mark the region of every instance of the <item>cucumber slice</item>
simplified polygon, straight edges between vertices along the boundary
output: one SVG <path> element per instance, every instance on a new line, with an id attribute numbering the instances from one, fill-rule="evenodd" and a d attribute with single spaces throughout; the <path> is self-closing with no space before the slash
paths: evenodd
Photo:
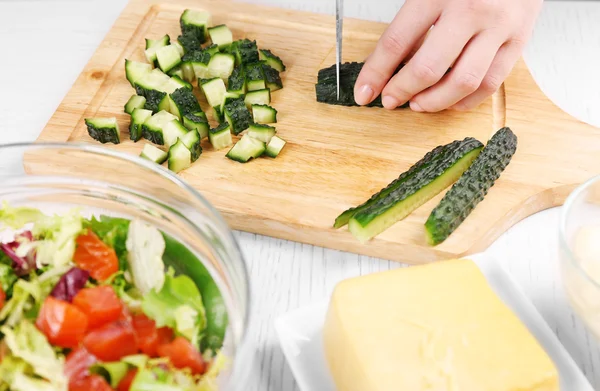
<path id="1" fill-rule="evenodd" d="M 131 61 L 126 59 L 125 62 L 125 67 L 126 79 L 130 82 L 131 86 L 135 88 L 135 83 L 142 78 L 152 71 L 152 65 L 135 61 Z"/>
<path id="2" fill-rule="evenodd" d="M 244 67 L 239 66 L 234 68 L 228 80 L 228 92 L 235 93 L 239 95 L 245 94 L 246 90 L 245 76 Z"/>
<path id="3" fill-rule="evenodd" d="M 259 56 L 260 60 L 265 62 L 265 63 L 279 72 L 284 72 L 286 69 L 286 67 L 281 59 L 277 56 L 267 49 L 261 49 L 259 52 Z"/>
<path id="4" fill-rule="evenodd" d="M 173 120 L 177 120 L 177 117 L 166 111 L 160 111 L 153 115 L 148 119 L 144 123 L 142 127 L 142 137 L 155 144 L 164 145 L 163 130 L 164 126 L 168 123 Z"/>
<path id="5" fill-rule="evenodd" d="M 183 34 L 179 36 L 178 36 L 177 40 L 179 44 L 183 47 L 185 53 L 194 52 L 192 51 L 200 50 L 201 48 L 201 44 L 200 42 L 195 35 L 191 34 Z"/>
<path id="6" fill-rule="evenodd" d="M 160 165 L 166 161 L 168 157 L 168 153 L 162 150 L 151 144 L 146 143 L 144 146 L 142 151 L 140 155 L 143 158 L 147 159 L 156 163 Z"/>
<path id="7" fill-rule="evenodd" d="M 219 150 L 227 147 L 233 144 L 230 126 L 228 123 L 225 122 L 220 124 L 217 128 L 210 129 L 209 134 L 209 139 L 211 144 L 215 150 Z"/>
<path id="8" fill-rule="evenodd" d="M 136 108 L 133 112 L 131 116 L 131 121 L 129 129 L 130 131 L 130 139 L 135 142 L 139 141 L 142 137 L 142 129 L 143 125 L 152 115 L 152 111 L 144 109 Z"/>
<path id="9" fill-rule="evenodd" d="M 188 131 L 178 120 L 174 119 L 166 123 L 163 127 L 163 136 L 164 144 L 166 148 L 170 148 L 174 144 L 178 141 L 176 140 L 179 139 L 186 135 Z"/>
<path id="10" fill-rule="evenodd" d="M 198 112 L 196 113 L 191 113 L 184 115 L 183 119 L 183 123 L 186 128 L 191 131 L 196 131 L 199 135 L 201 139 L 202 139 L 208 136 L 209 126 L 206 116 L 203 112 Z"/>
<path id="11" fill-rule="evenodd" d="M 198 101 L 193 92 L 186 88 L 180 88 L 171 93 L 170 95 L 172 102 L 176 107 L 177 111 L 183 116 L 190 113 L 198 112 L 202 111 L 201 107 Z"/>
<path id="12" fill-rule="evenodd" d="M 221 78 L 215 77 L 216 78 L 201 81 L 200 86 L 205 95 L 208 102 L 211 107 L 219 106 L 222 104 L 226 90 L 225 84 Z"/>
<path id="13" fill-rule="evenodd" d="M 230 101 L 224 103 L 224 117 L 226 121 L 230 124 L 233 135 L 238 135 L 249 127 L 252 121 L 252 117 L 245 104 L 243 98 L 234 98 Z"/>
<path id="14" fill-rule="evenodd" d="M 207 29 L 211 22 L 211 16 L 209 12 L 202 10 L 194 10 L 186 9 L 182 14 L 180 18 L 180 25 L 183 36 L 189 34 L 196 37 L 201 44 L 205 42 L 208 36 Z"/>
<path id="15" fill-rule="evenodd" d="M 164 47 L 159 48 L 156 52 L 157 61 L 161 70 L 166 73 L 177 66 L 181 63 L 181 56 L 179 52 L 178 48 L 173 45 L 169 45 Z"/>
<path id="16" fill-rule="evenodd" d="M 269 105 L 271 102 L 271 95 L 269 89 L 264 89 L 262 90 L 252 91 L 247 93 L 245 96 L 245 104 L 249 107 L 256 105 Z"/>
<path id="17" fill-rule="evenodd" d="M 153 66 L 158 66 L 157 57 L 156 53 L 158 49 L 170 45 L 170 35 L 165 35 L 160 38 L 155 40 L 150 39 L 146 39 L 145 57 L 149 63 L 155 65 Z"/>
<path id="18" fill-rule="evenodd" d="M 438 205 L 434 208 L 425 224 L 428 242 L 432 245 L 436 245 L 442 242 L 450 236 L 470 214 L 480 202 L 484 200 L 486 194 L 509 164 L 517 148 L 518 141 L 516 136 L 509 127 L 504 127 L 495 133 L 472 164 L 445 195 Z"/>
<path id="19" fill-rule="evenodd" d="M 472 138 L 463 139 L 434 150 L 435 152 L 424 158 L 419 162 L 419 166 L 408 170 L 407 174 L 403 174 L 394 182 L 367 201 L 367 205 L 358 207 L 359 210 L 355 210 L 348 223 L 350 232 L 360 241 L 364 243 L 404 218 L 413 211 L 438 194 L 460 177 L 480 153 L 483 146 L 480 142 Z"/>
<path id="20" fill-rule="evenodd" d="M 267 88 L 272 92 L 279 90 L 283 88 L 283 84 L 280 76 L 278 71 L 268 65 L 263 64 L 263 70 L 265 77 L 265 83 Z"/>
<path id="21" fill-rule="evenodd" d="M 219 77 L 224 80 L 228 80 L 233 71 L 235 64 L 235 60 L 234 56 L 230 54 L 221 53 L 217 53 L 212 56 L 208 65 L 209 75 L 212 77 Z"/>
<path id="22" fill-rule="evenodd" d="M 247 163 L 250 159 L 259 157 L 265 152 L 266 146 L 264 142 L 258 140 L 253 138 L 246 134 L 233 146 L 227 154 L 226 157 L 230 159 L 242 163 Z"/>
<path id="23" fill-rule="evenodd" d="M 225 47 L 229 45 L 233 42 L 233 35 L 230 29 L 225 25 L 219 25 L 207 29 L 210 36 L 212 42 L 217 45 L 220 49 Z"/>
<path id="24" fill-rule="evenodd" d="M 262 63 L 258 62 L 245 65 L 246 85 L 247 91 L 253 91 L 265 89 L 266 85 L 265 76 Z"/>
<path id="25" fill-rule="evenodd" d="M 190 167 L 191 165 L 191 152 L 186 147 L 183 143 L 181 139 L 180 139 L 169 148 L 168 159 L 168 169 L 174 172 L 178 173 Z"/>
<path id="26" fill-rule="evenodd" d="M 146 102 L 146 98 L 142 96 L 136 95 L 132 95 L 126 104 L 125 103 L 124 109 L 125 113 L 129 114 L 131 115 L 135 109 L 144 107 Z"/>
<path id="27" fill-rule="evenodd" d="M 252 108 L 253 118 L 254 122 L 258 124 L 266 124 L 277 123 L 277 110 L 271 106 L 260 104 L 254 104 L 250 107 Z"/>
<path id="28" fill-rule="evenodd" d="M 85 119 L 86 127 L 87 125 L 88 134 L 94 139 L 104 144 L 109 143 L 120 144 L 120 132 L 116 117 L 112 117 L 110 118 L 93 118 Z"/>
<path id="29" fill-rule="evenodd" d="M 273 136 L 270 141 L 267 145 L 265 152 L 265 155 L 272 158 L 276 158 L 280 153 L 286 144 L 286 141 L 277 136 Z"/>
<path id="30" fill-rule="evenodd" d="M 276 133 L 276 128 L 268 125 L 260 124 L 251 124 L 248 129 L 248 135 L 253 138 L 268 144 Z"/>
<path id="31" fill-rule="evenodd" d="M 199 158 L 202 153 L 201 140 L 200 136 L 196 130 L 192 130 L 187 133 L 182 137 L 180 138 L 181 140 L 191 153 L 191 161 L 194 162 Z"/>

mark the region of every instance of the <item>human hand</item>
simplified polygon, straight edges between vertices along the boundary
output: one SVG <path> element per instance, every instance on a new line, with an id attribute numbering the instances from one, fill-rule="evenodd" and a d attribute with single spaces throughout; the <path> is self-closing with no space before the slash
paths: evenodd
<path id="1" fill-rule="evenodd" d="M 381 94 L 384 108 L 393 109 L 409 101 L 412 111 L 436 112 L 449 108 L 460 110 L 469 110 L 477 106 L 496 91 L 510 73 L 514 65 L 521 55 L 527 41 L 530 37 L 543 0 L 407 0 L 380 39 L 374 51 L 367 59 L 355 86 L 355 98 L 358 105 L 366 105 Z M 414 54 L 402 69 L 392 78 L 393 73 L 401 63 L 405 61 L 412 51 Z M 452 65 L 451 71 L 446 73 Z"/>

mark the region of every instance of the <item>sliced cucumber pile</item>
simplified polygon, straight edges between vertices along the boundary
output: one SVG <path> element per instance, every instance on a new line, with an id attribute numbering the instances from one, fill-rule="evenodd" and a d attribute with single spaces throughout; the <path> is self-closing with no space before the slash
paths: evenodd
<path id="1" fill-rule="evenodd" d="M 124 112 L 130 116 L 129 137 L 134 143 L 144 139 L 150 142 L 144 145 L 140 156 L 158 164 L 166 163 L 171 171 L 180 172 L 199 159 L 203 152 L 202 141 L 207 138 L 214 151 L 232 147 L 225 156 L 242 163 L 261 156 L 277 157 L 287 142 L 276 136 L 277 110 L 271 106 L 272 93 L 284 87 L 281 73 L 287 71 L 283 61 L 269 49 L 258 47 L 256 40 L 238 39 L 226 24 L 212 25 L 212 17 L 208 11 L 187 9 L 181 15 L 179 21 L 181 33 L 176 40 L 167 34 L 145 39 L 144 56 L 147 62 L 125 59 L 125 77 L 136 92 L 124 104 Z M 121 143 L 118 118 L 87 118 L 85 122 L 90 136 L 101 143 Z M 203 108 L 198 94 L 203 95 L 209 107 Z M 210 121 L 206 114 L 210 112 Z"/>

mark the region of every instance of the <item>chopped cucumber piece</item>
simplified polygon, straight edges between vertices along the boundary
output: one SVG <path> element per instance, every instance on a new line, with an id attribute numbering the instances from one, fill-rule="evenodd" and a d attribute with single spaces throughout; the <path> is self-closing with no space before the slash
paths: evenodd
<path id="1" fill-rule="evenodd" d="M 109 143 L 120 144 L 120 132 L 116 117 L 111 118 L 93 118 L 85 119 L 86 127 L 87 125 L 88 134 L 94 139 L 104 144 Z"/>
<path id="2" fill-rule="evenodd" d="M 171 79 L 158 69 L 154 69 L 139 80 L 135 84 L 136 93 L 146 98 L 145 108 L 157 113 L 159 105 L 167 93 L 163 91 L 163 86 Z"/>
<path id="3" fill-rule="evenodd" d="M 235 64 L 235 60 L 233 54 L 217 53 L 212 56 L 208 65 L 209 75 L 212 77 L 219 77 L 224 80 L 228 80 L 229 76 L 232 74 Z"/>
<path id="4" fill-rule="evenodd" d="M 156 66 L 158 65 L 156 52 L 161 48 L 170 45 L 170 39 L 169 35 L 165 35 L 157 40 L 146 39 L 146 45 L 145 56 L 148 62 Z"/>
<path id="5" fill-rule="evenodd" d="M 130 131 L 130 139 L 135 142 L 139 141 L 142 137 L 143 125 L 152 115 L 152 111 L 144 109 L 138 108 L 133 111 L 131 117 L 131 121 L 129 129 Z"/>
<path id="6" fill-rule="evenodd" d="M 168 72 L 168 75 L 171 76 L 176 76 L 182 79 L 183 79 L 183 70 L 181 67 L 181 63 L 180 65 L 174 68 Z"/>
<path id="7" fill-rule="evenodd" d="M 286 141 L 277 136 L 273 136 L 271 140 L 267 145 L 265 152 L 265 155 L 272 158 L 276 158 L 280 153 L 286 144 Z"/>
<path id="8" fill-rule="evenodd" d="M 171 121 L 178 118 L 172 114 L 164 110 L 160 111 L 152 116 L 143 124 L 142 129 L 142 137 L 155 144 L 164 145 L 163 130 L 164 126 Z"/>
<path id="9" fill-rule="evenodd" d="M 235 135 L 238 135 L 249 127 L 252 121 L 252 117 L 245 104 L 243 98 L 234 98 L 228 102 L 224 103 L 223 113 L 226 121 L 230 124 L 232 133 Z"/>
<path id="10" fill-rule="evenodd" d="M 181 139 L 180 139 L 169 148 L 168 159 L 168 169 L 174 172 L 178 173 L 185 169 L 189 168 L 191 165 L 191 153 L 189 149 L 185 146 Z"/>
<path id="11" fill-rule="evenodd" d="M 201 48 L 201 44 L 197 37 L 195 35 L 191 34 L 187 33 L 189 34 L 184 34 L 180 35 L 177 39 L 178 43 L 182 46 L 186 54 L 187 53 L 202 49 Z"/>
<path id="12" fill-rule="evenodd" d="M 165 92 L 169 93 L 170 94 L 174 92 L 176 90 L 183 87 L 184 88 L 188 89 L 189 91 L 193 91 L 193 86 L 188 82 L 182 79 L 178 76 L 172 76 L 168 82 L 167 82 L 163 88 Z"/>
<path id="13" fill-rule="evenodd" d="M 267 88 L 272 92 L 279 90 L 283 88 L 283 84 L 280 76 L 278 71 L 268 65 L 263 64 L 263 70 L 265 77 L 265 83 Z"/>
<path id="14" fill-rule="evenodd" d="M 225 120 L 225 119 L 223 111 L 221 106 L 215 106 L 217 107 L 213 107 L 213 112 L 214 120 L 218 122 L 220 124 L 226 121 Z"/>
<path id="15" fill-rule="evenodd" d="M 177 48 L 178 51 L 181 57 L 185 54 L 185 50 L 182 45 L 178 42 L 173 42 L 171 45 Z"/>
<path id="16" fill-rule="evenodd" d="M 238 162 L 245 163 L 249 161 L 250 159 L 259 157 L 265 152 L 266 146 L 264 142 L 258 140 L 253 138 L 246 134 L 230 149 L 226 156 L 230 159 Z"/>
<path id="17" fill-rule="evenodd" d="M 142 108 L 144 107 L 146 102 L 146 98 L 142 96 L 136 95 L 132 95 L 124 107 L 125 114 L 126 113 L 131 115 L 136 108 Z"/>
<path id="18" fill-rule="evenodd" d="M 193 92 L 186 88 L 179 88 L 170 94 L 172 104 L 174 105 L 177 112 L 183 116 L 189 113 L 198 112 L 202 111 L 197 99 Z"/>
<path id="19" fill-rule="evenodd" d="M 196 80 L 196 78 L 192 64 L 187 62 L 181 64 L 180 67 L 183 76 L 181 78 L 185 81 L 191 84 L 192 83 Z"/>
<path id="20" fill-rule="evenodd" d="M 165 124 L 163 128 L 163 135 L 164 145 L 168 148 L 177 142 L 177 139 L 181 138 L 186 135 L 188 131 L 178 120 L 174 119 Z"/>
<path id="21" fill-rule="evenodd" d="M 183 119 L 183 123 L 186 128 L 191 131 L 196 131 L 199 135 L 201 139 L 202 139 L 208 136 L 209 126 L 205 113 L 201 112 L 196 113 L 191 113 L 184 115 Z"/>
<path id="22" fill-rule="evenodd" d="M 200 81 L 200 86 L 205 95 L 208 102 L 211 107 L 215 107 L 220 105 L 223 101 L 224 96 L 226 89 L 224 82 L 221 78 L 215 76 L 215 78 L 207 80 Z"/>
<path id="23" fill-rule="evenodd" d="M 203 49 L 212 56 L 220 52 L 220 51 L 217 45 L 213 44 Z"/>
<path id="24" fill-rule="evenodd" d="M 224 112 L 225 108 L 225 105 L 235 100 L 240 98 L 240 95 L 237 95 L 239 94 L 227 91 L 226 92 L 224 95 L 223 100 L 221 107 L 221 111 Z"/>
<path id="25" fill-rule="evenodd" d="M 208 52 L 199 49 L 186 53 L 182 58 L 184 69 L 184 76 L 188 72 L 193 73 L 193 78 L 200 80 L 209 78 L 208 66 L 211 56 Z M 185 67 L 189 67 L 191 69 L 187 71 Z"/>
<path id="26" fill-rule="evenodd" d="M 271 101 L 270 89 L 264 89 L 262 90 L 252 91 L 247 93 L 245 96 L 245 102 L 248 107 L 250 107 L 253 105 L 270 105 Z"/>
<path id="27" fill-rule="evenodd" d="M 245 65 L 246 87 L 248 91 L 252 91 L 261 90 L 266 88 L 266 83 L 265 76 L 263 68 L 263 64 L 259 62 L 256 62 Z"/>
<path id="28" fill-rule="evenodd" d="M 246 91 L 245 76 L 244 67 L 238 66 L 234 68 L 228 80 L 228 92 L 236 93 L 240 95 L 244 94 Z"/>
<path id="29" fill-rule="evenodd" d="M 197 131 L 193 130 L 194 131 L 190 131 L 182 137 L 180 138 L 181 140 L 191 153 L 191 161 L 194 162 L 199 158 L 202 153 L 201 140 L 200 136 Z"/>
<path id="30" fill-rule="evenodd" d="M 264 124 L 277 123 L 277 110 L 269 105 L 258 104 L 254 104 L 250 107 L 252 108 L 253 118 L 254 122 L 258 124 Z"/>
<path id="31" fill-rule="evenodd" d="M 152 71 L 152 65 L 135 61 L 131 61 L 126 59 L 125 62 L 125 71 L 127 80 L 129 81 L 132 87 L 135 87 L 135 83 L 142 78 Z"/>
<path id="32" fill-rule="evenodd" d="M 248 131 L 248 135 L 253 138 L 268 144 L 276 133 L 276 128 L 268 125 L 260 124 L 250 124 Z"/>
<path id="33" fill-rule="evenodd" d="M 261 49 L 259 52 L 259 56 L 260 60 L 265 62 L 265 63 L 273 68 L 279 72 L 284 72 L 286 69 L 286 67 L 281 59 L 277 56 L 267 49 Z"/>
<path id="34" fill-rule="evenodd" d="M 151 144 L 146 143 L 144 146 L 142 151 L 140 155 L 143 158 L 147 159 L 156 163 L 160 165 L 166 161 L 168 157 L 168 153 L 162 150 Z"/>
<path id="35" fill-rule="evenodd" d="M 190 34 L 196 37 L 201 44 L 205 42 L 208 36 L 207 29 L 211 22 L 211 16 L 209 12 L 202 10 L 194 10 L 186 9 L 182 14 L 180 18 L 180 23 L 182 34 L 185 35 Z"/>
<path id="36" fill-rule="evenodd" d="M 259 61 L 259 55 L 257 46 L 255 41 L 251 41 L 247 39 L 235 41 L 227 48 L 227 51 L 235 56 L 236 60 L 236 65 L 244 65 L 257 62 Z"/>
<path id="37" fill-rule="evenodd" d="M 181 63 L 181 55 L 178 49 L 173 45 L 170 45 L 160 48 L 156 51 L 156 55 L 159 66 L 162 71 L 166 73 L 177 66 Z"/>
<path id="38" fill-rule="evenodd" d="M 225 122 L 220 124 L 217 128 L 210 129 L 209 134 L 209 140 L 211 144 L 215 150 L 219 150 L 227 147 L 233 144 L 230 126 L 228 123 Z"/>
<path id="39" fill-rule="evenodd" d="M 225 47 L 229 45 L 233 42 L 233 35 L 230 29 L 225 25 L 219 25 L 207 29 L 210 36 L 212 42 L 217 45 L 220 49 Z"/>

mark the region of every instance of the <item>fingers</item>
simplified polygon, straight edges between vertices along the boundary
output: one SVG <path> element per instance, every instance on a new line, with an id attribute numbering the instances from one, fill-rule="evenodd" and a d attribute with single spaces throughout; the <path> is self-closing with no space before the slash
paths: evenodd
<path id="1" fill-rule="evenodd" d="M 478 90 L 492 63 L 498 50 L 504 42 L 504 38 L 497 33 L 484 31 L 473 38 L 466 46 L 450 72 L 438 83 L 415 96 L 410 102 L 411 108 L 415 111 L 437 112 L 448 108 Z"/>
<path id="2" fill-rule="evenodd" d="M 487 73 L 483 79 L 481 84 L 477 90 L 451 107 L 453 109 L 463 111 L 470 110 L 476 107 L 480 104 L 487 98 L 497 91 L 503 82 L 509 75 L 514 65 L 520 57 L 524 46 L 524 42 L 512 40 L 507 42 L 500 47 Z"/>
<path id="3" fill-rule="evenodd" d="M 435 2 L 416 0 L 408 0 L 397 15 L 380 39 L 374 51 L 366 61 L 355 85 L 355 99 L 357 104 L 366 105 L 379 95 L 401 62 L 409 53 L 415 44 L 427 31 L 439 16 L 439 11 L 432 7 Z"/>
<path id="4" fill-rule="evenodd" d="M 454 18 L 441 18 L 433 28 L 421 47 L 406 65 L 391 79 L 382 92 L 382 102 L 385 108 L 394 109 L 410 100 L 415 95 L 438 82 L 444 75 L 453 62 L 458 58 L 463 49 L 476 32 L 466 26 L 461 21 Z"/>

